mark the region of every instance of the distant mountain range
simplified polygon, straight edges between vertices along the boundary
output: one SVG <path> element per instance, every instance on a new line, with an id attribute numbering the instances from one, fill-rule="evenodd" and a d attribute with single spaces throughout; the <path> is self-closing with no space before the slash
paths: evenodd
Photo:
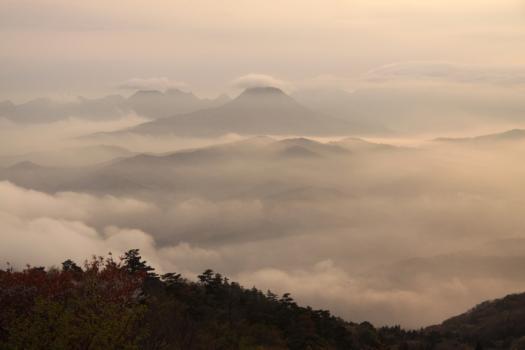
<path id="1" fill-rule="evenodd" d="M 94 120 L 101 120 L 118 117 L 125 113 L 130 113 L 131 109 L 127 106 L 125 97 L 117 95 L 111 95 L 100 98 L 90 99 L 80 97 L 74 101 L 60 102 L 47 98 L 40 98 L 16 105 L 7 100 L 0 105 L 0 117 L 6 118 L 16 123 L 43 123 L 56 121 L 72 117 Z"/>
<path id="2" fill-rule="evenodd" d="M 179 136 L 190 136 L 197 137 L 217 136 L 230 133 L 254 135 L 260 134 L 275 135 L 341 135 L 352 134 L 356 129 L 356 124 L 313 111 L 299 103 L 279 89 L 271 87 L 248 88 L 235 99 L 220 106 L 153 121 L 128 129 L 126 132 L 149 135 L 162 135 L 171 134 Z"/>
<path id="3" fill-rule="evenodd" d="M 226 103 L 231 99 L 227 95 L 222 95 L 215 99 L 202 99 L 189 92 L 184 92 L 177 89 L 171 89 L 164 92 L 153 90 L 141 90 L 126 98 L 119 95 L 111 95 L 100 98 L 91 99 L 80 97 L 73 101 L 61 102 L 46 98 L 36 99 L 17 105 L 9 101 L 0 102 L 0 116 L 17 123 L 42 123 L 55 121 L 71 117 L 95 120 L 114 118 L 130 113 L 135 113 L 151 119 L 156 119 L 213 107 Z"/>
<path id="4" fill-rule="evenodd" d="M 504 122 L 508 124 L 518 122 L 523 119 L 524 105 L 517 95 L 507 100 L 494 93 L 481 98 L 476 95 L 453 89 L 449 90 L 430 86 L 424 88 L 393 85 L 370 84 L 351 91 L 329 87 L 305 88 L 292 92 L 290 96 L 295 102 L 308 110 L 306 115 L 331 116 L 325 119 L 326 124 L 317 131 L 323 135 L 333 135 L 335 123 L 327 120 L 337 118 L 339 123 L 344 122 L 341 130 L 346 135 L 376 136 L 395 135 L 399 136 L 415 132 L 419 133 L 440 132 L 447 133 L 459 130 L 465 130 L 481 120 L 488 125 L 497 126 Z M 100 98 L 89 99 L 80 97 L 74 101 L 60 102 L 44 98 L 37 99 L 21 104 L 15 104 L 9 101 L 0 102 L 0 118 L 5 118 L 18 123 L 41 123 L 73 117 L 95 120 L 119 117 L 131 113 L 137 114 L 152 120 L 173 117 L 179 115 L 191 115 L 197 118 L 192 124 L 181 119 L 176 122 L 180 129 L 175 133 L 185 135 L 198 129 L 198 135 L 208 135 L 211 131 L 202 128 L 197 124 L 207 122 L 207 118 L 216 113 L 215 109 L 232 101 L 226 94 L 213 99 L 200 98 L 192 93 L 174 89 L 164 91 L 150 90 L 138 91 L 128 97 L 113 95 Z M 301 129 L 285 124 L 279 132 L 287 130 L 306 130 L 308 135 L 312 135 L 311 127 L 313 124 L 305 121 Z M 228 120 L 233 123 L 236 119 L 235 114 L 228 118 L 217 118 L 217 124 L 227 129 L 225 125 L 220 123 L 221 119 Z M 236 122 L 233 129 L 240 129 L 243 134 L 249 129 Z M 270 130 L 269 121 L 265 124 L 259 120 L 253 128 L 263 126 Z M 244 109 L 236 101 L 237 108 L 229 107 L 236 111 Z M 263 129 L 254 134 L 266 134 Z M 253 111 L 254 118 L 259 112 Z M 202 111 L 210 109 L 214 111 Z"/>
<path id="5" fill-rule="evenodd" d="M 221 95 L 215 99 L 201 99 L 190 92 L 186 92 L 176 89 L 168 89 L 164 93 L 156 90 L 144 90 L 138 91 L 127 99 L 127 105 L 138 114 L 153 119 L 157 119 L 169 117 L 180 114 L 189 113 L 199 110 L 219 106 L 231 100 L 227 95 Z"/>
<path id="6" fill-rule="evenodd" d="M 227 170 L 229 164 L 249 164 L 262 167 L 288 165 L 292 162 L 301 162 L 313 160 L 318 164 L 354 154 L 355 153 L 388 151 L 396 147 L 371 143 L 360 139 L 344 140 L 336 142 L 323 143 L 304 138 L 291 138 L 279 140 L 264 136 L 258 136 L 240 141 L 201 148 L 184 150 L 165 155 L 143 154 L 135 155 L 123 149 L 109 149 L 105 146 L 78 149 L 78 152 L 110 152 L 116 155 L 114 160 L 82 167 L 44 166 L 27 160 L 0 169 L 0 180 L 8 180 L 22 186 L 47 192 L 75 190 L 115 193 L 148 189 L 153 190 L 175 189 L 187 190 L 191 189 L 201 191 L 205 186 L 213 188 L 212 181 L 221 181 L 220 178 L 209 178 L 209 169 L 218 172 Z M 30 160 L 47 159 L 54 155 L 42 154 L 32 154 Z M 289 185 L 283 184 L 282 190 L 290 190 Z M 240 187 L 241 183 L 233 183 L 229 186 Z M 274 191 L 281 189 L 280 185 L 275 185 Z M 223 188 L 225 186 L 216 186 L 215 190 Z M 296 183 L 295 187 L 301 186 Z"/>
<path id="7" fill-rule="evenodd" d="M 134 155 L 134 153 L 124 148 L 112 145 L 102 145 L 96 145 L 73 147 L 55 150 L 34 152 L 7 156 L 0 156 L 0 166 L 9 166 L 24 162 L 30 162 L 45 166 L 52 166 L 56 167 L 65 166 L 73 166 L 92 165 L 109 161 L 120 158 L 128 157 Z"/>
<path id="8" fill-rule="evenodd" d="M 190 92 L 186 92 L 176 89 L 170 89 L 163 92 L 155 90 L 139 90 L 127 98 L 117 95 L 111 95 L 100 98 L 90 99 L 80 97 L 73 101 L 60 102 L 45 98 L 41 98 L 17 105 L 9 101 L 0 102 L 0 117 L 8 119 L 16 123 L 43 123 L 56 121 L 72 117 L 91 120 L 104 120 L 117 118 L 132 113 L 149 118 L 151 122 L 126 130 L 126 133 L 149 135 L 172 135 L 188 137 L 210 137 L 232 133 L 244 135 L 258 135 L 263 134 L 309 136 L 338 136 L 383 132 L 387 129 L 358 118 L 339 118 L 339 114 L 327 108 L 326 112 L 321 109 L 307 107 L 279 89 L 272 87 L 257 87 L 248 89 L 232 100 L 226 94 L 213 99 L 202 99 Z"/>
<path id="9" fill-rule="evenodd" d="M 513 129 L 504 132 L 498 133 L 489 134 L 478 136 L 473 137 L 453 138 L 437 138 L 433 141 L 442 142 L 465 143 L 478 143 L 506 141 L 514 141 L 525 140 L 525 130 L 521 129 Z"/>

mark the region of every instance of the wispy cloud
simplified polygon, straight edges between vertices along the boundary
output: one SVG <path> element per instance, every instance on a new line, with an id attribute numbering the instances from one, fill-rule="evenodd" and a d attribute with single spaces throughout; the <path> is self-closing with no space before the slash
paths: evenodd
<path id="1" fill-rule="evenodd" d="M 415 61 L 389 64 L 371 70 L 365 74 L 364 79 L 368 81 L 383 82 L 402 80 L 433 81 L 437 80 L 450 82 L 472 84 L 486 84 L 504 86 L 513 86 L 525 84 L 525 66 L 487 66 L 469 65 L 446 62 L 437 62 Z"/>
<path id="2" fill-rule="evenodd" d="M 270 75 L 255 73 L 250 73 L 245 75 L 244 75 L 237 78 L 232 81 L 231 86 L 238 89 L 242 89 L 258 87 L 268 87 L 268 86 L 280 88 L 281 89 L 287 91 L 293 88 L 293 83 Z"/>

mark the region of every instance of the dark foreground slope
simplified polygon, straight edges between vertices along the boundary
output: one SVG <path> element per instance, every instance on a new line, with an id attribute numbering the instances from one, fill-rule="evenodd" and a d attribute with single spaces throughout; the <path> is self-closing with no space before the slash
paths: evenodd
<path id="1" fill-rule="evenodd" d="M 426 331 L 436 333 L 448 338 L 460 339 L 465 342 L 470 342 L 477 341 L 489 348 L 508 349 L 525 349 L 525 293 L 509 295 L 500 299 L 484 302 L 465 313 L 449 319 L 437 326 L 429 327 Z"/>
<path id="2" fill-rule="evenodd" d="M 61 269 L 47 269 L 30 266 L 20 273 L 9 269 L 0 271 L 0 349 L 519 349 L 524 330 L 525 295 L 513 295 L 497 301 L 483 303 L 469 312 L 446 321 L 442 324 L 417 331 L 406 331 L 396 327 L 378 329 L 366 322 L 359 324 L 345 321 L 332 315 L 328 311 L 299 306 L 287 293 L 280 297 L 268 291 L 263 292 L 254 288 L 247 289 L 210 270 L 203 272 L 196 282 L 188 281 L 178 274 L 170 273 L 159 276 L 142 260 L 137 250 L 130 250 L 118 262 L 111 258 L 94 258 L 81 268 L 70 260 L 63 263 Z"/>

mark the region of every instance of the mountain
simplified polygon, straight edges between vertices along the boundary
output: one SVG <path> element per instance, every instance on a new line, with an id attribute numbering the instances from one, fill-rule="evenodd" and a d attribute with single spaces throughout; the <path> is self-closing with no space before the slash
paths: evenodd
<path id="1" fill-rule="evenodd" d="M 277 140 L 267 137 L 258 136 L 239 141 L 193 149 L 182 150 L 169 154 L 160 155 L 142 154 L 116 161 L 110 164 L 104 171 L 109 172 L 128 173 L 134 175 L 144 173 L 168 174 L 177 169 L 184 167 L 224 167 L 229 163 L 252 164 L 258 163 L 269 164 L 276 164 L 282 160 L 289 160 L 305 158 L 312 158 L 320 160 L 347 154 L 349 151 L 336 145 L 325 144 L 304 138 L 292 138 L 281 140 Z"/>
<path id="2" fill-rule="evenodd" d="M 164 92 L 153 90 L 141 90 L 126 98 L 119 95 L 110 95 L 99 98 L 89 98 L 79 97 L 72 101 L 61 102 L 46 98 L 40 98 L 16 105 L 9 101 L 0 102 L 0 115 L 18 123 L 42 123 L 56 121 L 71 117 L 94 120 L 114 119 L 130 113 L 135 113 L 151 119 L 156 119 L 213 107 L 219 106 L 229 101 L 229 97 L 223 94 L 215 99 L 201 99 L 189 92 L 185 92 L 175 89 L 171 89 Z"/>
<path id="3" fill-rule="evenodd" d="M 508 295 L 500 299 L 483 302 L 467 312 L 451 318 L 436 326 L 432 326 L 425 329 L 425 333 L 433 333 L 446 338 L 458 339 L 467 343 L 473 343 L 478 342 L 488 349 L 525 349 L 525 293 Z"/>
<path id="4" fill-rule="evenodd" d="M 39 98 L 18 105 L 14 105 L 3 115 L 15 123 L 43 123 L 56 121 L 72 117 L 93 120 L 102 120 L 116 118 L 132 111 L 127 107 L 125 99 L 119 95 L 110 95 L 100 98 L 91 99 L 79 97 L 73 101 L 63 102 L 54 101 L 48 98 Z"/>
<path id="5" fill-rule="evenodd" d="M 15 107 L 14 103 L 8 100 L 4 101 L 1 101 L 0 104 L 0 116 L 3 116 L 13 112 L 15 108 Z"/>
<path id="6" fill-rule="evenodd" d="M 125 155 L 125 150 L 115 149 L 84 148 L 77 150 L 89 154 L 96 150 L 99 157 L 109 152 L 116 152 L 117 159 L 103 163 L 74 167 L 52 162 L 55 154 L 32 154 L 18 160 L 26 160 L 5 168 L 0 168 L 0 180 L 7 180 L 21 186 L 46 192 L 63 191 L 91 191 L 105 193 L 117 193 L 131 191 L 176 189 L 182 192 L 194 191 L 212 193 L 225 193 L 229 191 L 250 191 L 258 186 L 261 176 L 271 179 L 275 176 L 270 173 L 263 176 L 263 172 L 270 167 L 278 169 L 308 160 L 314 161 L 320 166 L 326 162 L 335 162 L 353 152 L 338 145 L 323 143 L 303 138 L 290 138 L 282 140 L 276 140 L 269 137 L 258 136 L 239 141 L 200 148 L 183 150 L 168 154 L 157 155 L 153 154 Z M 238 176 L 242 177 L 260 168 L 261 174 L 240 179 L 231 179 L 231 175 L 223 177 L 219 176 L 210 177 L 210 173 L 231 173 L 231 165 L 243 169 Z M 50 166 L 37 165 L 26 161 L 31 160 L 46 160 Z M 289 188 L 285 183 L 275 184 L 274 189 Z M 294 182 L 294 187 L 302 185 Z"/>
<path id="7" fill-rule="evenodd" d="M 21 162 L 28 161 L 44 166 L 60 167 L 65 166 L 75 166 L 92 165 L 109 161 L 118 158 L 129 157 L 135 154 L 124 148 L 111 145 L 91 145 L 93 146 L 74 147 L 49 151 L 33 152 L 24 154 L 9 156 L 0 156 L 0 166 L 7 166 L 14 165 Z"/>
<path id="8" fill-rule="evenodd" d="M 83 168 L 66 168 L 42 166 L 30 161 L 22 161 L 11 166 L 2 168 L 0 166 L 0 180 L 5 180 L 26 188 L 33 189 L 39 189 L 44 190 L 50 193 L 70 189 L 76 186 L 70 184 L 77 184 L 89 178 L 91 172 Z"/>
<path id="9" fill-rule="evenodd" d="M 260 87 L 247 89 L 235 99 L 221 106 L 184 114 L 146 123 L 127 130 L 132 133 L 155 135 L 169 134 L 194 137 L 217 136 L 231 133 L 255 135 L 265 134 L 272 135 L 343 135 L 354 132 L 354 127 L 351 123 L 315 112 L 303 106 L 279 89 L 271 87 Z"/>
<path id="10" fill-rule="evenodd" d="M 281 157 L 291 157 L 298 158 L 304 157 L 306 158 L 328 156 L 333 156 L 345 154 L 349 154 L 348 150 L 335 144 L 318 142 L 313 140 L 300 137 L 302 138 L 288 138 L 277 142 L 272 146 Z"/>
<path id="11" fill-rule="evenodd" d="M 440 142 L 466 143 L 480 143 L 495 142 L 520 141 L 525 140 L 525 129 L 513 129 L 504 132 L 498 133 L 488 134 L 474 137 L 454 138 L 437 138 L 433 141 Z"/>
<path id="12" fill-rule="evenodd" d="M 349 137 L 338 141 L 331 142 L 331 144 L 336 145 L 340 147 L 354 151 L 375 151 L 394 150 L 398 149 L 398 147 L 392 145 L 367 141 L 360 138 L 353 137 Z"/>
<path id="13" fill-rule="evenodd" d="M 219 106 L 229 101 L 229 97 L 222 95 L 215 99 L 201 99 L 190 92 L 185 92 L 178 89 L 170 89 L 163 92 L 152 90 L 141 90 L 130 96 L 127 100 L 127 105 L 138 114 L 144 116 L 154 119 L 164 118 L 175 115 L 189 113 L 202 109 Z"/>

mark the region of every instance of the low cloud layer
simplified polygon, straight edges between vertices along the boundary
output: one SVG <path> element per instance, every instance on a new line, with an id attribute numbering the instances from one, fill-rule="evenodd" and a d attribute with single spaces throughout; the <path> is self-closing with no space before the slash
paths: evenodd
<path id="1" fill-rule="evenodd" d="M 97 222 L 102 217 L 111 217 L 114 221 L 117 217 L 128 218 L 138 215 L 153 214 L 156 205 L 129 198 L 120 198 L 109 196 L 93 196 L 88 194 L 64 192 L 51 195 L 19 187 L 3 180 L 0 184 L 0 193 L 3 199 L 0 205 L 0 222 L 2 245 L 0 252 L 4 263 L 8 263 L 15 268 L 21 268 L 26 264 L 50 266 L 57 265 L 66 259 L 71 258 L 81 262 L 93 255 L 106 255 L 109 251 L 118 255 L 129 249 L 139 248 L 146 259 L 161 272 L 178 269 L 178 264 L 190 266 L 202 259 L 210 264 L 217 254 L 204 249 L 194 248 L 187 243 L 159 248 L 152 236 L 142 230 L 108 225 L 101 229 L 97 229 L 87 223 Z M 193 273 L 187 271 L 190 277 L 195 277 Z"/>
<path id="2" fill-rule="evenodd" d="M 69 147 L 82 146 L 88 145 L 93 143 L 80 140 L 79 137 L 100 132 L 107 132 L 118 130 L 136 125 L 146 121 L 144 117 L 133 115 L 121 116 L 110 120 L 92 121 L 73 117 L 66 119 L 48 123 L 28 124 L 19 124 L 9 120 L 0 118 L 0 137 L 1 141 L 0 156 L 11 156 L 34 152 L 50 151 Z"/>
<path id="3" fill-rule="evenodd" d="M 226 145 L 161 156 L 140 156 L 85 170 L 80 177 L 76 170 L 58 169 L 42 174 L 37 168 L 31 176 L 22 166 L 7 172 L 17 184 L 5 181 L 0 183 L 2 225 L 2 255 L 13 264 L 58 264 L 67 257 L 81 261 L 92 254 L 118 253 L 131 248 L 140 248 L 147 259 L 161 271 L 181 272 L 192 278 L 207 268 L 212 268 L 249 287 L 253 285 L 280 293 L 292 292 L 299 302 L 330 310 L 350 320 L 417 327 L 434 323 L 461 312 L 481 301 L 524 289 L 520 272 L 525 266 L 525 259 L 519 247 L 525 246 L 521 179 L 525 170 L 518 161 L 525 146 L 521 140 L 492 141 L 471 147 L 469 143 L 433 142 L 412 150 L 349 140 L 324 144 L 302 139 L 279 141 L 266 138 L 256 138 Z"/>
<path id="4" fill-rule="evenodd" d="M 104 255 L 110 251 L 117 255 L 130 248 L 139 248 L 147 260 L 161 272 L 174 271 L 182 272 L 192 279 L 209 266 L 227 274 L 248 287 L 252 285 L 279 293 L 292 292 L 297 301 L 321 308 L 329 308 L 337 314 L 355 321 L 369 320 L 379 325 L 398 323 L 414 327 L 437 322 L 471 306 L 474 301 L 497 297 L 506 293 L 525 287 L 517 274 L 509 274 L 509 270 L 521 270 L 525 265 L 524 256 L 509 255 L 506 247 L 492 248 L 490 253 L 482 246 L 450 256 L 437 257 L 380 266 L 371 271 L 346 265 L 352 261 L 370 266 L 368 259 L 378 261 L 372 246 L 362 241 L 360 246 L 347 250 L 349 262 L 333 248 L 337 245 L 346 246 L 345 240 L 355 243 L 349 234 L 325 231 L 323 241 L 319 242 L 319 233 L 307 235 L 274 237 L 270 240 L 200 246 L 184 242 L 159 246 L 152 235 L 138 229 L 113 226 L 97 229 L 85 222 L 96 221 L 100 212 L 105 211 L 105 215 L 131 217 L 147 213 L 153 215 L 154 205 L 124 198 L 102 197 L 72 193 L 59 193 L 53 196 L 21 188 L 7 182 L 0 182 L 0 194 L 9 201 L 0 207 L 2 242 L 1 255 L 5 261 L 18 268 L 27 263 L 34 264 L 55 265 L 70 257 L 80 262 L 93 254 Z M 229 215 L 227 211 L 220 214 L 226 220 L 242 214 L 236 210 Z M 202 213 L 201 219 L 210 222 L 210 218 L 199 207 L 195 213 Z M 505 273 L 490 260 L 500 260 Z M 513 241 L 513 246 L 525 246 L 525 241 Z M 429 267 L 429 262 L 439 268 L 441 274 Z M 352 252 L 363 251 L 361 256 L 352 257 Z M 328 250 L 336 261 L 327 257 Z M 179 216 L 188 214 L 175 210 Z M 31 204 L 22 208 L 21 202 Z M 475 269 L 465 273 L 464 269 Z"/>

